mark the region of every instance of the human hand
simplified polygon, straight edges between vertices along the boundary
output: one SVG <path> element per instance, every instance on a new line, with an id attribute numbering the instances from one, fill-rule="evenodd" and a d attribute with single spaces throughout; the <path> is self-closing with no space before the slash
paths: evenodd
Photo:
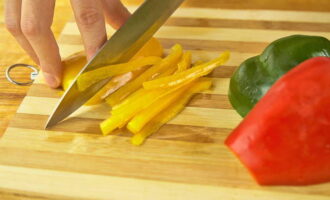
<path id="1" fill-rule="evenodd" d="M 54 12 L 55 0 L 5 0 L 5 20 L 6 26 L 9 31 L 15 38 L 22 48 L 26 51 L 36 64 L 40 66 L 46 81 L 49 86 L 53 88 L 59 87 L 61 83 L 62 69 L 61 59 L 58 46 L 51 30 Z M 113 27 L 117 29 L 127 20 L 130 15 L 129 11 L 124 7 L 120 0 L 71 0 L 71 3 L 79 30 L 81 34 L 84 46 L 88 58 L 89 60 L 104 43 L 107 39 L 105 25 L 105 20 Z"/>

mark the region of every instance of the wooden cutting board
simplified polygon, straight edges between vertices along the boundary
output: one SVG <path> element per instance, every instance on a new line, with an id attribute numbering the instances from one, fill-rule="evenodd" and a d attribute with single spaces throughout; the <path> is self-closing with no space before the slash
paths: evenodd
<path id="1" fill-rule="evenodd" d="M 109 108 L 104 104 L 91 107 L 83 107 L 68 119 L 47 131 L 43 129 L 47 118 L 59 99 L 61 92 L 47 87 L 41 77 L 34 83 L 18 110 L 16 115 L 0 141 L 0 190 L 10 198 L 43 199 L 193 199 L 260 200 L 267 199 L 296 200 L 330 200 L 330 183 L 300 187 L 288 187 L 284 186 L 264 187 L 257 185 L 248 172 L 233 154 L 223 144 L 226 137 L 240 122 L 241 118 L 232 108 L 227 98 L 229 79 L 236 67 L 245 59 L 258 54 L 272 41 L 281 37 L 294 34 L 318 35 L 330 38 L 330 13 L 281 11 L 213 9 L 205 8 L 180 8 L 156 35 L 167 50 L 175 43 L 183 44 L 184 49 L 193 51 L 193 60 L 208 60 L 217 56 L 221 51 L 230 50 L 232 54 L 230 61 L 224 66 L 217 69 L 212 75 L 215 85 L 213 89 L 196 95 L 184 111 L 155 134 L 141 147 L 132 146 L 129 141 L 129 133 L 124 133 L 102 137 L 98 126 L 101 121 L 109 116 Z M 59 41 L 63 58 L 83 49 L 77 27 L 72 20 L 65 27 Z M 114 32 L 108 28 L 109 35 Z M 14 196 L 17 192 L 21 196 Z"/>

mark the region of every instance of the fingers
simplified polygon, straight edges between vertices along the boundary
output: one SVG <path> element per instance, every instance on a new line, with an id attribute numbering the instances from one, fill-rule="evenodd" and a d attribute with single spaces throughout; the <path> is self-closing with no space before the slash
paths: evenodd
<path id="1" fill-rule="evenodd" d="M 31 45 L 38 57 L 39 58 L 40 66 L 43 72 L 45 79 L 49 86 L 55 88 L 59 86 L 61 82 L 62 72 L 62 67 L 61 60 L 58 47 L 56 41 L 52 32 L 51 27 L 54 11 L 55 0 L 22 0 L 21 29 L 23 33 Z"/>
<path id="2" fill-rule="evenodd" d="M 101 0 L 71 0 L 71 4 L 73 8 L 74 13 L 79 30 L 81 34 L 88 60 L 96 53 L 96 52 L 105 42 L 107 38 L 106 33 L 105 22 L 102 7 Z"/>
<path id="3" fill-rule="evenodd" d="M 131 15 L 129 11 L 127 9 L 121 2 L 120 0 L 102 0 L 103 6 L 103 10 L 107 21 L 113 28 L 117 29 L 123 25 L 130 16 Z"/>
<path id="4" fill-rule="evenodd" d="M 46 81 L 50 86 L 55 88 L 60 85 L 61 77 L 61 61 L 58 48 L 55 40 L 50 28 L 52 22 L 54 5 L 54 0 L 45 1 L 41 0 L 6 0 L 5 16 L 7 29 L 8 29 L 22 47 L 41 68 L 44 73 Z"/>
<path id="5" fill-rule="evenodd" d="M 30 44 L 22 32 L 20 22 L 21 24 L 21 10 L 22 0 L 6 0 L 5 3 L 5 21 L 6 27 L 10 33 L 14 36 L 17 41 L 21 46 L 29 55 L 33 60 L 35 63 L 39 65 L 39 61 L 37 56 Z"/>

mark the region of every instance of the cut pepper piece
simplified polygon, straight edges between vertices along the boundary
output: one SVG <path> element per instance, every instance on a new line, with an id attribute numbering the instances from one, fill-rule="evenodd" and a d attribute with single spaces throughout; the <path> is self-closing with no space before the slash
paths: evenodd
<path id="1" fill-rule="evenodd" d="M 133 118 L 127 125 L 127 129 L 131 131 L 132 133 L 136 133 L 140 131 L 144 126 L 147 123 L 155 116 L 160 112 L 171 104 L 179 98 L 193 83 L 190 83 L 177 90 L 162 97 L 157 100 L 140 112 L 135 116 Z"/>
<path id="2" fill-rule="evenodd" d="M 104 87 L 95 94 L 92 98 L 87 101 L 85 105 L 89 106 L 91 105 L 95 105 L 101 103 L 105 98 L 105 97 L 109 95 L 124 85 L 134 77 L 134 73 L 130 72 L 127 73 L 113 77 Z"/>
<path id="3" fill-rule="evenodd" d="M 111 125 L 103 127 L 106 127 L 102 129 L 103 134 L 106 135 L 110 133 L 117 128 L 121 128 L 125 126 L 128 121 L 145 108 L 152 104 L 154 102 L 166 95 L 174 92 L 184 87 L 187 83 L 182 84 L 175 87 L 155 90 L 146 90 L 142 88 L 131 95 L 120 104 L 116 106 L 114 106 L 111 112 L 111 116 L 108 121 Z"/>
<path id="4" fill-rule="evenodd" d="M 162 57 L 163 55 L 163 47 L 159 40 L 153 37 L 147 42 L 145 44 L 131 59 L 132 60 L 134 60 L 141 57 L 154 56 Z"/>
<path id="5" fill-rule="evenodd" d="M 202 60 L 198 60 L 194 62 L 193 65 L 194 66 L 196 66 L 206 63 Z"/>
<path id="6" fill-rule="evenodd" d="M 100 128 L 102 132 L 105 136 L 109 134 L 114 130 L 117 128 L 118 128 L 118 124 L 120 124 L 122 120 L 123 119 L 119 116 L 116 116 L 112 115 L 111 117 L 105 120 L 100 124 Z"/>
<path id="7" fill-rule="evenodd" d="M 126 73 L 132 71 L 133 71 L 142 67 L 150 65 L 153 65 L 161 61 L 160 57 L 149 56 L 151 57 L 145 57 L 124 63 L 102 67 L 95 70 L 89 71 L 82 74 L 78 77 L 77 82 L 78 90 L 83 91 L 88 88 L 92 85 L 96 83 L 109 77 L 110 77 Z"/>
<path id="8" fill-rule="evenodd" d="M 86 56 L 84 52 L 77 52 L 66 58 L 62 61 L 63 69 L 62 86 L 64 90 L 67 90 L 71 84 L 75 79 L 76 76 L 87 62 Z"/>
<path id="9" fill-rule="evenodd" d="M 180 89 L 186 85 L 190 83 L 191 82 L 185 82 L 181 84 L 174 87 L 169 88 L 165 88 L 154 90 L 147 90 L 143 88 L 134 93 L 126 99 L 120 104 L 116 106 L 114 106 L 111 112 L 111 113 L 116 115 L 134 111 L 134 109 L 140 109 L 137 111 L 141 111 L 144 107 L 146 107 L 150 105 L 154 102 L 163 97 Z"/>
<path id="10" fill-rule="evenodd" d="M 142 88 L 140 88 L 140 89 L 134 92 L 126 98 L 119 104 L 117 104 L 112 107 L 112 111 L 111 111 L 112 113 L 116 110 L 123 108 L 123 107 L 128 105 L 129 103 L 134 102 L 139 98 L 140 98 L 145 95 L 148 90 L 146 90 Z"/>
<path id="11" fill-rule="evenodd" d="M 209 89 L 212 84 L 211 80 L 207 80 L 203 79 L 204 80 L 199 80 L 192 85 L 178 100 L 175 104 L 170 105 L 157 115 L 150 121 L 137 133 L 131 138 L 131 143 L 134 145 L 140 145 L 144 142 L 146 138 L 163 126 L 166 123 L 173 118 L 184 109 L 185 105 L 186 105 L 193 95 L 193 94 L 204 90 Z"/>
<path id="12" fill-rule="evenodd" d="M 178 68 L 174 65 L 170 67 L 165 71 L 159 74 L 157 77 L 158 78 L 164 77 L 174 74 L 174 73 L 177 69 Z"/>
<path id="13" fill-rule="evenodd" d="M 101 103 L 102 103 L 103 99 L 102 100 L 102 95 L 108 91 L 109 90 L 118 89 L 120 85 L 120 83 L 112 81 L 110 81 L 101 89 L 91 98 L 85 103 L 86 106 L 90 106 L 95 105 Z"/>
<path id="14" fill-rule="evenodd" d="M 102 103 L 105 99 L 106 98 L 114 92 L 138 76 L 145 71 L 145 68 L 141 68 L 139 69 L 134 71 L 119 75 L 113 77 L 103 88 L 86 103 L 87 106 L 92 105 L 99 104 L 97 103 Z"/>
<path id="15" fill-rule="evenodd" d="M 123 106 L 118 105 L 116 109 L 111 111 L 111 117 L 105 121 L 101 123 L 101 129 L 104 135 L 107 135 L 117 128 L 120 128 L 126 125 L 126 123 L 140 111 L 143 109 L 146 104 L 146 102 L 149 102 L 153 100 L 155 96 L 159 95 L 159 90 L 154 90 L 150 91 L 144 90 L 139 90 L 141 91 L 137 91 L 134 95 L 134 98 L 131 98 L 135 101 L 125 101 Z"/>
<path id="16" fill-rule="evenodd" d="M 229 59 L 230 53 L 227 51 L 223 53 L 217 58 L 201 65 L 197 66 L 194 67 L 178 73 L 171 76 L 161 78 L 149 81 L 143 83 L 143 87 L 146 89 L 151 89 L 164 88 L 174 86 L 180 84 L 184 82 L 193 80 L 202 76 L 206 75 L 212 71 L 214 69 L 219 66 L 223 64 Z"/>
<path id="17" fill-rule="evenodd" d="M 184 53 L 181 58 L 180 62 L 178 64 L 178 69 L 176 73 L 182 72 L 183 71 L 187 69 L 191 66 L 191 53 L 192 52 L 188 51 Z"/>
<path id="18" fill-rule="evenodd" d="M 116 110 L 121 107 L 122 107 L 128 103 L 131 102 L 135 102 L 135 99 L 140 97 L 144 95 L 147 91 L 147 90 L 141 88 L 134 92 L 126 98 L 119 104 L 117 104 L 112 107 L 112 111 Z M 162 77 L 170 75 L 174 73 L 176 69 L 177 68 L 171 67 L 169 69 L 159 74 L 157 77 Z"/>
<path id="19" fill-rule="evenodd" d="M 118 90 L 112 94 L 107 98 L 106 97 L 106 101 L 109 105 L 113 106 L 119 103 L 125 98 L 137 90 L 142 86 L 143 82 L 150 80 L 156 77 L 161 73 L 165 71 L 170 67 L 175 65 L 178 61 L 180 58 L 182 54 L 182 46 L 177 44 L 172 47 L 172 49 L 171 53 L 160 62 L 157 64 L 151 67 L 135 79 L 128 83 Z"/>

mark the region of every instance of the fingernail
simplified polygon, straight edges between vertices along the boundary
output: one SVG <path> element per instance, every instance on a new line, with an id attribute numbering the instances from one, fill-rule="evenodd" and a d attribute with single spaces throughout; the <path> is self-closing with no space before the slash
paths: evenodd
<path id="1" fill-rule="evenodd" d="M 59 87 L 60 82 L 59 79 L 51 74 L 45 72 L 43 73 L 45 78 L 45 79 L 47 83 L 50 87 L 55 88 Z"/>

